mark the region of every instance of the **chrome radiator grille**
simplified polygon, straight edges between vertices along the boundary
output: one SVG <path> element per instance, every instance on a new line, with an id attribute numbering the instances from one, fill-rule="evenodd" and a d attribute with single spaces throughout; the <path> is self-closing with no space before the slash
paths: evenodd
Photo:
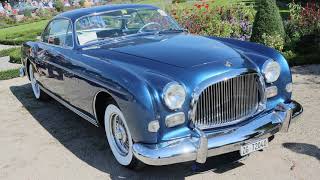
<path id="1" fill-rule="evenodd" d="M 259 76 L 256 74 L 247 74 L 233 78 L 211 85 L 202 91 L 195 106 L 197 108 L 193 110 L 193 116 L 192 120 L 194 125 L 202 129 L 217 127 L 233 124 L 241 121 L 257 112 L 261 99 L 261 84 L 259 80 Z"/>

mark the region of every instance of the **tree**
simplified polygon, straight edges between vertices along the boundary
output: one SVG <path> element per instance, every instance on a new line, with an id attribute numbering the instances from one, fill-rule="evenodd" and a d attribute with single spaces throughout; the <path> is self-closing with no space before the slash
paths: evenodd
<path id="1" fill-rule="evenodd" d="M 264 43 L 264 38 L 266 35 L 271 37 L 276 36 L 280 36 L 284 40 L 285 36 L 285 32 L 282 19 L 278 8 L 275 0 L 259 0 L 258 9 L 253 26 L 253 30 L 251 38 L 251 41 L 260 43 Z"/>

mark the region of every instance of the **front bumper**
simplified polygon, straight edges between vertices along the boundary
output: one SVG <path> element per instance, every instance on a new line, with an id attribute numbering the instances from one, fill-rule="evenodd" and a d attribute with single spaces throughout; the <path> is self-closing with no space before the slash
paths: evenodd
<path id="1" fill-rule="evenodd" d="M 136 158 L 148 165 L 165 165 L 191 161 L 196 161 L 199 163 L 205 163 L 208 156 L 209 157 L 236 151 L 239 151 L 241 145 L 260 139 L 267 138 L 278 132 L 287 132 L 292 121 L 293 120 L 297 120 L 297 118 L 303 111 L 302 107 L 298 102 L 292 101 L 289 103 L 281 103 L 272 111 L 266 114 L 257 117 L 251 121 L 243 125 L 243 124 L 236 127 L 213 132 L 205 132 L 195 128 L 194 130 L 198 136 L 178 139 L 154 145 L 150 145 L 139 143 L 135 143 L 133 146 L 133 152 Z"/>
<path id="2" fill-rule="evenodd" d="M 22 77 L 23 77 L 27 74 L 25 72 L 26 68 L 24 66 L 20 68 L 19 71 L 19 76 Z"/>

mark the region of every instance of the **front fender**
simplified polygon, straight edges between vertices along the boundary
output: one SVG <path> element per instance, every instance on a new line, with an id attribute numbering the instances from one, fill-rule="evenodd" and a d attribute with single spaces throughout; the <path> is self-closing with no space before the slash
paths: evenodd
<path id="1" fill-rule="evenodd" d="M 110 93 L 113 97 L 119 106 L 125 117 L 134 142 L 157 143 L 157 133 L 152 133 L 148 131 L 148 126 L 149 122 L 157 119 L 157 109 L 154 102 L 154 97 L 156 97 L 155 91 L 148 85 L 147 81 L 136 73 L 134 69 L 128 67 L 128 65 L 113 64 L 113 68 L 110 73 L 110 71 L 102 71 L 105 73 L 104 77 L 112 77 L 113 84 L 116 84 L 115 88 L 119 90 L 119 91 L 124 93 L 117 93 L 115 90 Z M 121 74 L 121 76 L 118 75 Z"/>
<path id="2" fill-rule="evenodd" d="M 127 84 L 126 88 L 131 92 L 133 101 L 124 101 L 119 98 L 118 101 L 123 105 L 123 109 L 127 109 L 126 113 L 128 117 L 132 121 L 131 130 L 137 138 L 136 142 L 146 141 L 149 143 L 158 143 L 161 139 L 165 132 L 166 127 L 163 117 L 172 112 L 163 104 L 162 95 L 162 91 L 166 84 L 170 82 L 175 81 L 173 77 L 149 70 L 132 65 L 124 63 L 124 64 L 118 62 L 118 66 L 123 68 L 124 72 L 121 72 L 124 84 Z M 156 133 L 152 133 L 148 131 L 148 123 L 153 120 L 158 120 L 160 125 L 160 130 Z"/>
<path id="3" fill-rule="evenodd" d="M 86 51 L 79 51 L 74 53 L 74 57 L 73 66 L 78 67 L 73 69 L 74 74 L 81 74 L 81 78 L 78 79 L 81 86 L 90 89 L 82 91 L 85 97 L 89 92 L 92 103 L 92 110 L 91 114 L 95 115 L 95 99 L 100 92 L 105 92 L 112 96 L 123 113 L 125 117 L 134 142 L 153 143 L 157 143 L 157 133 L 152 133 L 148 132 L 148 122 L 155 120 L 156 116 L 153 103 L 152 95 L 149 87 L 145 80 L 139 76 L 137 72 L 141 71 L 129 64 L 118 61 L 107 57 L 108 53 L 103 57 L 99 58 L 86 54 Z"/>

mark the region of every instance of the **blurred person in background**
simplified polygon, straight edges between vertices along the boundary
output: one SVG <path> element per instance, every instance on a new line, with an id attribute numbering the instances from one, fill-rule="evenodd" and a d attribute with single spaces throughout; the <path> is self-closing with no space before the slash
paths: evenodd
<path id="1" fill-rule="evenodd" d="M 0 13 L 4 13 L 5 9 L 3 7 L 2 2 L 0 2 Z"/>
<path id="2" fill-rule="evenodd" d="M 64 6 L 66 7 L 70 7 L 71 6 L 68 0 L 64 0 Z"/>

